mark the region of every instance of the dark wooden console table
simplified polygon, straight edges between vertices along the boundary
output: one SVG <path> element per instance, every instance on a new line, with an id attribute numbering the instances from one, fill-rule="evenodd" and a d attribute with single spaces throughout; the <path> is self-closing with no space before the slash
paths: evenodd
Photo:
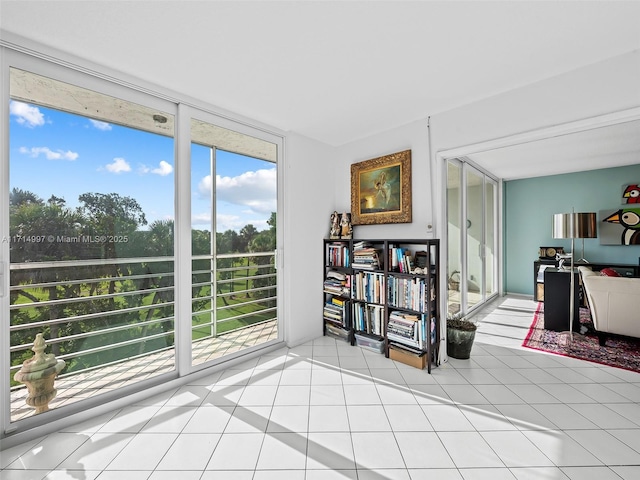
<path id="1" fill-rule="evenodd" d="M 568 331 L 570 327 L 570 303 L 571 281 L 571 272 L 550 267 L 544 270 L 544 328 L 548 330 L 561 331 Z M 580 280 L 578 271 L 574 271 L 574 311 L 573 330 L 579 333 L 580 329 L 579 314 L 580 294 Z"/>

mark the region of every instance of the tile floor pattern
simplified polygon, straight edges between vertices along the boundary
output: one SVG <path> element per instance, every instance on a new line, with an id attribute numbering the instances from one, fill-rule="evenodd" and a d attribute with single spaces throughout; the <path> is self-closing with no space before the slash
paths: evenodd
<path id="1" fill-rule="evenodd" d="M 212 480 L 429 479 L 447 480 L 640 479 L 640 374 L 520 348 L 536 307 L 531 300 L 506 297 L 483 314 L 470 360 L 454 360 L 434 369 L 432 374 L 391 361 L 383 356 L 325 337 L 294 348 L 278 350 L 188 385 L 37 440 L 5 450 L 0 455 L 1 480 L 79 479 L 94 480 Z"/>

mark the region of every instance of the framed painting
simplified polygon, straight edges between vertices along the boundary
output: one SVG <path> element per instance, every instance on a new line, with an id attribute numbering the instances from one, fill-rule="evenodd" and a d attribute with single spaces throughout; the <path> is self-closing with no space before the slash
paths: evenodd
<path id="1" fill-rule="evenodd" d="M 410 223 L 412 219 L 411 176 L 411 149 L 357 163 L 351 165 L 351 219 L 353 225 L 397 223 Z"/>
<path id="2" fill-rule="evenodd" d="M 635 204 L 640 203 L 640 188 L 639 184 L 630 184 L 623 186 L 622 197 L 622 204 Z"/>
<path id="3" fill-rule="evenodd" d="M 598 213 L 601 220 L 599 231 L 601 245 L 640 245 L 640 207 L 631 206 L 625 207 L 619 209 L 602 210 Z"/>

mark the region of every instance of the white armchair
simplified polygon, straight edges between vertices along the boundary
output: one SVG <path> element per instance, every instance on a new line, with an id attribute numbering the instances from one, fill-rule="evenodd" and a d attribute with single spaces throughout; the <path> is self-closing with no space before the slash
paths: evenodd
<path id="1" fill-rule="evenodd" d="M 640 278 L 603 276 L 587 267 L 581 266 L 579 268 L 584 290 L 589 306 L 595 329 L 599 337 L 600 345 L 604 345 L 606 340 L 606 334 L 609 333 L 635 337 L 640 337 Z"/>

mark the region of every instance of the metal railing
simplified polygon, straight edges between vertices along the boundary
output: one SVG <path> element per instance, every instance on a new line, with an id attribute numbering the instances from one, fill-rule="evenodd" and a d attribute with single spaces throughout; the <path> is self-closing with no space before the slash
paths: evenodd
<path id="1" fill-rule="evenodd" d="M 274 262 L 274 252 L 258 252 L 243 254 L 221 254 L 216 256 L 216 271 L 219 278 L 213 278 L 214 267 L 206 269 L 193 267 L 192 272 L 193 279 L 200 278 L 208 274 L 212 277 L 210 281 L 192 281 L 192 287 L 202 287 L 213 286 L 216 290 L 216 294 L 193 296 L 192 301 L 192 315 L 201 318 L 205 315 L 210 315 L 210 320 L 199 323 L 191 329 L 201 331 L 209 327 L 209 333 L 199 338 L 210 338 L 223 333 L 229 333 L 246 327 L 247 325 L 232 327 L 231 323 L 246 318 L 254 317 L 258 314 L 262 317 L 269 315 L 261 320 L 250 322 L 250 326 L 272 320 L 276 318 L 276 276 Z M 216 309 L 211 306 L 195 307 L 196 302 L 210 302 L 216 297 Z M 193 256 L 193 262 L 212 261 L 212 256 Z M 228 303 L 227 298 L 243 296 L 254 300 L 241 301 L 236 297 L 232 303 Z M 252 306 L 256 307 L 248 312 L 236 313 L 231 310 L 242 310 Z M 237 290 L 234 284 L 244 282 L 246 288 Z M 238 266 L 238 261 L 244 259 L 247 264 Z M 249 275 L 249 271 L 255 269 L 255 274 Z M 230 262 L 232 266 L 224 266 L 225 262 Z M 246 271 L 246 275 L 235 275 Z M 263 281 L 271 284 L 261 285 Z M 268 273 L 259 273 L 267 269 Z M 220 299 L 224 305 L 220 306 Z M 224 292 L 225 286 L 228 291 Z"/>
<path id="2" fill-rule="evenodd" d="M 67 368 L 62 374 L 76 374 L 115 363 L 173 348 L 175 312 L 174 291 L 174 257 L 139 257 L 118 259 L 35 262 L 11 264 L 10 351 L 12 357 L 11 376 L 20 368 L 24 359 L 31 356 L 30 350 L 36 333 L 45 333 L 48 349 L 67 362 Z M 196 341 L 221 335 L 276 318 L 276 277 L 273 252 L 260 253 L 226 254 L 214 257 L 206 255 L 192 257 L 192 339 Z"/>

